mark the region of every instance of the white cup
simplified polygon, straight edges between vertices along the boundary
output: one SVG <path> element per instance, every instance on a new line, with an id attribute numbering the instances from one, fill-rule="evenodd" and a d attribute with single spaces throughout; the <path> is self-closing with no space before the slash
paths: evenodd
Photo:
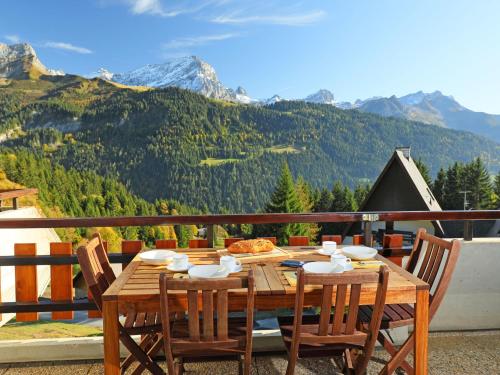
<path id="1" fill-rule="evenodd" d="M 178 269 L 184 269 L 188 267 L 188 258 L 187 254 L 179 253 L 173 256 L 172 264 L 173 268 Z"/>
<path id="2" fill-rule="evenodd" d="M 323 241 L 322 245 L 323 251 L 324 253 L 329 255 L 334 254 L 337 250 L 337 243 L 334 241 Z"/>
<path id="3" fill-rule="evenodd" d="M 222 256 L 220 259 L 220 265 L 223 266 L 229 270 L 229 272 L 236 272 L 241 266 L 241 262 L 238 260 L 233 256 Z"/>
<path id="4" fill-rule="evenodd" d="M 330 259 L 333 264 L 336 264 L 341 266 L 345 269 L 350 267 L 351 259 L 342 254 L 332 254 Z"/>

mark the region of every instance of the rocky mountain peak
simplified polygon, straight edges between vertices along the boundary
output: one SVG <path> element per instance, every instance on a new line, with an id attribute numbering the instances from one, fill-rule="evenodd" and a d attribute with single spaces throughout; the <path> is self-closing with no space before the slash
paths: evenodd
<path id="1" fill-rule="evenodd" d="M 321 89 L 314 94 L 307 96 L 304 100 L 307 102 L 324 104 L 328 104 L 333 105 L 335 102 L 333 93 L 330 91 L 325 89 Z"/>
<path id="2" fill-rule="evenodd" d="M 35 51 L 31 45 L 27 43 L 22 43 L 10 45 L 0 43 L 0 77 L 5 78 L 16 79 L 37 78 L 41 75 L 63 75 L 65 74 L 61 71 L 52 70 L 45 67 L 38 58 Z"/>

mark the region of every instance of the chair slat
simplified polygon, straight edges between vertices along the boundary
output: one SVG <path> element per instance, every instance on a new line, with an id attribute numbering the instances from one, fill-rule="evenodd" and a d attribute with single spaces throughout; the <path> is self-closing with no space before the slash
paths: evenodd
<path id="1" fill-rule="evenodd" d="M 439 250 L 439 246 L 435 243 L 429 256 L 427 264 L 425 266 L 425 271 L 422 277 L 421 278 L 422 280 L 427 282 L 434 266 L 437 256 L 437 254 Z M 424 264 L 421 265 L 424 266 Z"/>
<path id="2" fill-rule="evenodd" d="M 345 329 L 345 334 L 349 335 L 353 334 L 356 325 L 359 307 L 360 296 L 361 290 L 361 284 L 351 284 L 350 293 L 348 312 L 346 324 Z"/>
<path id="3" fill-rule="evenodd" d="M 347 285 L 341 284 L 342 285 L 337 285 L 336 296 L 333 325 L 332 326 L 332 335 L 337 335 L 341 334 L 345 312 L 344 313 L 346 300 L 347 290 Z"/>
<path id="4" fill-rule="evenodd" d="M 332 303 L 332 299 L 333 285 L 327 285 L 323 287 L 322 296 L 320 318 L 318 330 L 318 335 L 323 336 L 328 334 L 328 329 L 330 321 L 331 309 Z"/>
<path id="5" fill-rule="evenodd" d="M 204 290 L 202 293 L 203 311 L 202 309 L 203 315 L 203 339 L 207 341 L 213 341 L 214 337 L 214 318 L 213 313 L 214 309 L 213 302 L 213 290 Z"/>
<path id="6" fill-rule="evenodd" d="M 417 275 L 418 278 L 422 279 L 423 276 L 425 272 L 425 270 L 428 264 L 431 253 L 434 247 L 434 242 L 430 241 L 428 241 L 427 248 L 425 252 L 424 257 L 421 263 L 418 274 Z"/>
<path id="7" fill-rule="evenodd" d="M 200 337 L 199 324 L 198 296 L 198 291 L 188 290 L 187 294 L 188 298 L 188 316 L 189 336 L 191 341 L 199 341 Z"/>
<path id="8" fill-rule="evenodd" d="M 217 337 L 220 341 L 228 339 L 228 294 L 227 290 L 219 290 L 217 293 Z"/>
<path id="9" fill-rule="evenodd" d="M 433 286 L 437 276 L 445 251 L 444 247 L 439 247 L 438 252 L 437 250 L 436 258 L 432 271 L 429 275 L 427 282 L 430 286 L 431 290 Z"/>

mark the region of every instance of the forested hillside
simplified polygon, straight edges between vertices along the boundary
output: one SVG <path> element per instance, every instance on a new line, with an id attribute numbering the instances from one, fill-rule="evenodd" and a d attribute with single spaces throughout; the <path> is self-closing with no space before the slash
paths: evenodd
<path id="1" fill-rule="evenodd" d="M 337 179 L 352 187 L 372 180 L 379 174 L 396 146 L 412 146 L 413 153 L 429 166 L 432 174 L 456 161 L 466 162 L 480 155 L 490 170 L 496 171 L 500 164 L 500 148 L 498 144 L 470 133 L 454 131 L 400 119 L 385 118 L 352 110 L 346 111 L 329 106 L 299 102 L 282 102 L 263 107 L 237 104 L 214 100 L 181 89 L 141 90 L 124 89 L 97 79 L 87 80 L 80 77 L 66 77 L 60 81 L 53 77 L 49 80 L 31 81 L 11 81 L 0 87 L 0 101 L 9 107 L 0 111 L 0 129 L 11 129 L 13 138 L 3 142 L 3 146 L 18 150 L 22 148 L 70 168 L 115 177 L 135 194 L 151 202 L 157 199 L 174 199 L 187 205 L 211 212 L 252 212 L 262 209 L 269 198 L 283 164 L 287 162 L 294 177 L 301 176 L 313 187 L 331 187 Z"/>

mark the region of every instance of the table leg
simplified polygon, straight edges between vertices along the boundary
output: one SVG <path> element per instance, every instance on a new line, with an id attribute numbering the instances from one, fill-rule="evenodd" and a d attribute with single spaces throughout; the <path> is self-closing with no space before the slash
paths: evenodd
<path id="1" fill-rule="evenodd" d="M 119 325 L 118 306 L 117 301 L 111 301 L 103 301 L 103 317 L 104 351 L 104 369 L 106 375 L 120 375 L 120 356 Z"/>
<path id="2" fill-rule="evenodd" d="M 427 375 L 428 371 L 427 367 L 428 357 L 428 342 L 429 320 L 429 290 L 427 289 L 417 290 L 415 309 L 415 318 L 414 325 L 415 323 L 414 342 L 414 361 L 415 375 Z"/>

